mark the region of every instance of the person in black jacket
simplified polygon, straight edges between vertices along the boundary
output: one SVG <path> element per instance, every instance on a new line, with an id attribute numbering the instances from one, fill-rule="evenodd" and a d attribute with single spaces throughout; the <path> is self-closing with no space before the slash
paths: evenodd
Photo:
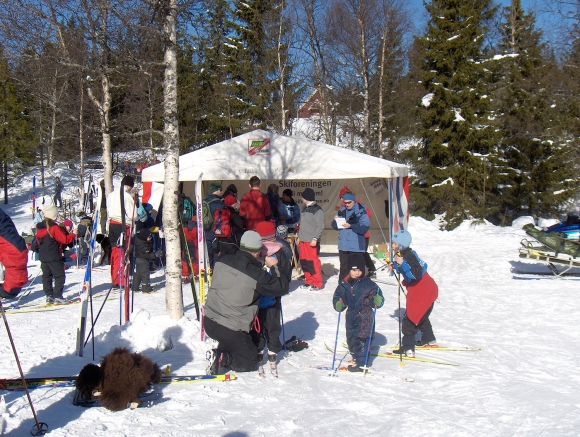
<path id="1" fill-rule="evenodd" d="M 32 251 L 38 252 L 41 263 L 43 290 L 45 292 L 47 304 L 66 304 L 67 302 L 63 297 L 63 292 L 65 280 L 65 266 L 63 260 L 63 245 L 71 244 L 76 238 L 75 233 L 68 233 L 66 229 L 58 225 L 55 221 L 58 215 L 57 206 L 51 205 L 44 208 L 43 212 L 45 219 L 41 222 L 37 224 L 37 229 L 34 242 L 31 248 Z"/>
<path id="2" fill-rule="evenodd" d="M 211 338 L 219 342 L 218 347 L 208 352 L 207 358 L 210 362 L 207 372 L 211 374 L 221 373 L 230 369 L 242 372 L 257 371 L 258 350 L 252 340 L 250 331 L 258 311 L 259 296 L 282 296 L 288 293 L 290 277 L 278 267 L 278 260 L 267 255 L 264 261 L 270 272 L 263 270 L 260 261 L 263 245 L 261 236 L 254 231 L 248 231 L 243 234 L 240 245 L 240 249 L 235 255 L 224 255 L 219 258 L 214 269 L 213 281 L 206 300 L 204 322 L 206 334 Z"/>
<path id="3" fill-rule="evenodd" d="M 277 363 L 277 354 L 284 348 L 280 340 L 280 335 L 282 331 L 281 316 L 281 297 L 269 296 L 261 296 L 259 302 L 258 321 L 259 319 L 259 330 L 254 329 L 251 332 L 253 340 L 259 351 L 258 358 L 258 363 L 261 364 L 263 360 L 264 349 L 267 342 L 268 356 L 269 363 Z M 277 259 L 279 269 L 290 282 L 292 275 L 292 268 L 291 257 L 287 257 L 281 243 L 277 242 L 276 237 L 276 227 L 272 221 L 262 221 L 256 227 L 256 231 L 262 238 L 265 249 L 262 256 L 271 256 Z"/>
<path id="4" fill-rule="evenodd" d="M 146 228 L 142 228 L 136 235 L 135 242 L 135 272 L 133 280 L 133 291 L 137 292 L 142 282 L 142 293 L 149 293 L 153 291 L 150 284 L 150 273 L 149 262 L 156 259 L 156 257 L 162 256 L 162 251 L 153 252 L 153 247 L 152 236 L 150 230 Z"/>

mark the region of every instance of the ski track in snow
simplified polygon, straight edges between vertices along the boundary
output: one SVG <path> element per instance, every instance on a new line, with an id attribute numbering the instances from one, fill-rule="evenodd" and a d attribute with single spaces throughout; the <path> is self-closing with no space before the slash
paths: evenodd
<path id="1" fill-rule="evenodd" d="M 237 373 L 238 379 L 230 382 L 203 382 L 157 386 L 164 398 L 152 407 L 115 413 L 102 408 L 83 409 L 72 405 L 72 389 L 62 388 L 39 389 L 30 391 L 39 419 L 49 424 L 50 436 L 350 436 L 357 435 L 470 436 L 576 436 L 580 427 L 580 339 L 573 331 L 580 310 L 579 281 L 548 278 L 535 281 L 513 280 L 510 261 L 518 261 L 519 242 L 525 235 L 522 230 L 464 223 L 454 231 L 438 231 L 436 223 L 412 217 L 410 224 L 414 248 L 428 264 L 430 273 L 439 285 L 440 294 L 431 317 L 437 340 L 444 345 L 482 347 L 480 352 L 417 351 L 418 356 L 460 363 L 459 368 L 407 361 L 375 357 L 370 376 L 339 373 L 333 378 L 325 371 L 294 367 L 281 358 L 278 367 L 280 377 L 276 380 L 266 368 L 266 379 L 259 378 L 256 373 Z M 174 374 L 204 374 L 206 365 L 205 352 L 212 345 L 201 342 L 189 285 L 184 285 L 185 318 L 175 323 L 165 315 L 163 276 L 152 275 L 152 282 L 160 292 L 153 295 L 136 294 L 132 323 L 119 327 L 119 299 L 107 300 L 95 332 L 95 361 L 115 347 L 123 345 L 146 354 L 163 367 L 170 364 Z M 55 311 L 7 315 L 22 366 L 27 376 L 51 376 L 74 375 L 92 359 L 92 341 L 87 344 L 84 358 L 74 356 L 79 305 L 72 305 Z M 327 278 L 324 289 L 315 293 L 297 289 L 301 282 L 292 281 L 290 295 L 282 298 L 286 340 L 294 335 L 310 343 L 310 349 L 289 354 L 292 362 L 302 366 L 315 365 L 332 366 L 332 355 L 323 344 L 334 345 L 338 317 L 330 302 L 338 280 L 336 274 Z M 397 282 L 384 271 L 378 274 L 386 305 L 378 310 L 375 345 L 397 344 Z M 25 392 L 5 392 L 4 435 L 27 436 L 34 423 Z M 29 214 L 30 176 L 17 183 L 26 191 L 11 194 L 10 204 L 2 206 L 22 232 L 32 225 Z M 3 326 L 0 347 L 1 377 L 17 377 L 19 373 Z M 68 269 L 64 295 L 69 298 L 77 295 L 83 271 Z M 109 278 L 108 270 L 93 271 L 93 291 L 107 291 Z M 21 299 L 21 304 L 44 301 L 40 276 L 36 278 L 31 294 Z M 326 273 L 338 268 L 338 256 L 325 254 L 322 261 Z M 338 352 L 336 365 L 345 365 L 350 356 Z M 35 275 L 39 268 L 39 262 L 29 261 L 29 275 Z M 340 325 L 339 346 L 345 339 L 343 314 Z M 413 383 L 400 382 L 392 376 L 415 378 Z M 101 297 L 92 303 L 95 315 L 103 301 Z"/>

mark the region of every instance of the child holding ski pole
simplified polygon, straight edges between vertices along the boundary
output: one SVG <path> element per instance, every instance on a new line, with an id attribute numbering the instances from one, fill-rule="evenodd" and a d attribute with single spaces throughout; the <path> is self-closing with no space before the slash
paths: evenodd
<path id="1" fill-rule="evenodd" d="M 415 251 L 410 248 L 412 237 L 408 231 L 402 230 L 393 235 L 391 246 L 394 254 L 392 263 L 388 267 L 389 271 L 394 270 L 403 277 L 402 283 L 407 289 L 407 298 L 406 312 L 402 322 L 402 341 L 399 349 L 392 352 L 414 358 L 415 345 L 421 346 L 436 343 L 429 317 L 438 294 L 438 286 L 427 272 L 427 264 L 421 260 Z M 415 343 L 415 335 L 420 330 L 422 334 L 421 339 Z"/>
<path id="2" fill-rule="evenodd" d="M 348 347 L 353 359 L 348 367 L 348 371 L 355 372 L 363 372 L 366 365 L 368 368 L 368 348 L 370 348 L 370 340 L 374 335 L 374 309 L 383 307 L 384 297 L 378 285 L 368 278 L 364 278 L 365 261 L 362 253 L 350 253 L 347 259 L 349 270 L 348 275 L 341 280 L 333 295 L 333 305 L 336 311 L 341 312 L 348 307 L 345 320 Z"/>

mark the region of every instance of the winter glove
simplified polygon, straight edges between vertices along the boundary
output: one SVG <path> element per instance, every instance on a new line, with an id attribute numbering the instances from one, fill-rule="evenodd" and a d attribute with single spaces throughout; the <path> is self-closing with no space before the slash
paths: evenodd
<path id="1" fill-rule="evenodd" d="M 381 296 L 377 294 L 373 297 L 373 302 L 376 308 L 381 308 L 384 302 L 384 298 Z"/>
<path id="2" fill-rule="evenodd" d="M 346 307 L 342 300 L 340 300 L 336 302 L 335 306 L 335 310 L 338 312 L 342 312 L 345 308 Z"/>
<path id="3" fill-rule="evenodd" d="M 163 251 L 159 250 L 158 249 L 155 253 L 155 256 L 158 257 L 162 257 L 163 255 Z"/>

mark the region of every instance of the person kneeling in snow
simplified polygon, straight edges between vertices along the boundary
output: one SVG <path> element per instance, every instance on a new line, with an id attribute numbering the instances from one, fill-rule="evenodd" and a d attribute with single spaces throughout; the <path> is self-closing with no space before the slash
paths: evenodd
<path id="1" fill-rule="evenodd" d="M 414 357 L 415 345 L 419 346 L 435 344 L 435 339 L 429 317 L 438 295 L 438 286 L 427 272 L 427 264 L 419 258 L 416 252 L 410 249 L 412 237 L 408 231 L 403 230 L 398 232 L 393 236 L 392 245 L 394 264 L 389 264 L 389 271 L 395 270 L 404 277 L 402 283 L 407 289 L 407 298 L 406 312 L 402 322 L 402 343 L 399 349 L 392 352 L 394 353 Z M 415 335 L 420 330 L 422 335 L 421 339 L 415 343 Z"/>
<path id="2" fill-rule="evenodd" d="M 348 371 L 355 372 L 361 372 L 365 369 L 361 366 L 367 366 L 370 343 L 370 339 L 374 336 L 374 308 L 381 308 L 385 302 L 381 289 L 370 279 L 364 277 L 365 261 L 363 255 L 358 253 L 348 254 L 347 260 L 349 269 L 348 275 L 341 280 L 333 296 L 333 304 L 336 311 L 341 312 L 347 308 L 345 325 L 349 350 L 353 358 L 348 367 Z"/>
<path id="3" fill-rule="evenodd" d="M 278 267 L 278 260 L 267 255 L 264 261 L 270 272 L 263 270 L 260 261 L 263 244 L 262 239 L 256 231 L 246 231 L 241 238 L 240 250 L 234 254 L 225 254 L 219 258 L 214 268 L 213 281 L 208 293 L 205 309 L 204 325 L 207 336 L 219 342 L 218 347 L 208 352 L 207 358 L 210 362 L 207 372 L 211 374 L 226 373 L 229 369 L 242 372 L 254 371 L 258 369 L 258 349 L 251 339 L 250 330 L 258 312 L 259 296 L 282 296 L 288 293 L 290 279 L 284 271 Z"/>
<path id="4" fill-rule="evenodd" d="M 0 283 L 0 298 L 12 299 L 16 297 L 21 290 L 21 287 L 28 282 L 28 272 L 27 267 L 28 255 L 28 251 L 25 240 L 19 234 L 11 218 L 0 208 L 0 263 L 4 266 L 5 272 L 2 283 Z"/>
<path id="5" fill-rule="evenodd" d="M 128 407 L 135 408 L 140 404 L 139 396 L 149 390 L 149 383 L 159 383 L 162 378 L 162 373 L 158 365 L 150 359 L 139 353 L 131 353 L 127 348 L 116 348 L 104 357 L 99 366 L 91 363 L 83 367 L 76 380 L 76 390 L 85 398 L 98 397 L 100 404 L 112 411 L 121 411 Z"/>

